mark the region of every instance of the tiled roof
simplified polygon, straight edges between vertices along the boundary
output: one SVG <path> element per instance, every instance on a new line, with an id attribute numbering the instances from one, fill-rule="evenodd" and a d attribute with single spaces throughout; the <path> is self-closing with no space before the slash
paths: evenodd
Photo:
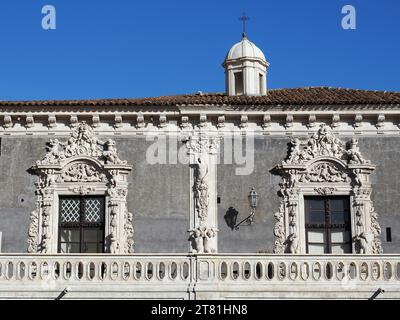
<path id="1" fill-rule="evenodd" d="M 381 105 L 400 104 L 400 92 L 395 92 L 364 90 L 347 89 L 326 87 L 306 87 L 304 88 L 278 89 L 269 90 L 267 95 L 263 96 L 229 96 L 219 93 L 201 93 L 184 95 L 166 96 L 147 98 L 121 99 L 70 100 L 48 100 L 26 101 L 0 101 L 0 107 L 5 106 L 11 107 L 16 106 L 120 106 L 182 106 L 186 105 L 243 106 L 284 105 L 370 105 Z"/>

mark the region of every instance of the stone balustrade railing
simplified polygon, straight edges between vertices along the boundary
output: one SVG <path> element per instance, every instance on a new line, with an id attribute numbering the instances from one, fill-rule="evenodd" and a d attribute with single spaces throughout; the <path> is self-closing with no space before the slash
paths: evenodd
<path id="1" fill-rule="evenodd" d="M 57 298 L 63 290 L 65 298 L 168 298 L 173 299 L 268 298 L 400 298 L 400 255 L 286 255 L 240 254 L 193 255 L 185 254 L 83 255 L 4 254 L 0 256 L 0 298 Z"/>

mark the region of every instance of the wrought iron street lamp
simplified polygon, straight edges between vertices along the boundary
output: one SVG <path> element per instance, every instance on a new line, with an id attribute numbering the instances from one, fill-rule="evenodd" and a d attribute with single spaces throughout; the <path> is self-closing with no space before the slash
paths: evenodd
<path id="1" fill-rule="evenodd" d="M 258 203 L 258 197 L 259 197 L 253 186 L 248 196 L 249 204 L 251 209 L 250 213 L 251 214 L 233 227 L 235 228 L 233 229 L 238 230 L 240 225 L 244 223 L 246 224 L 244 225 L 250 225 L 253 223 L 254 219 L 255 211 L 257 207 Z"/>

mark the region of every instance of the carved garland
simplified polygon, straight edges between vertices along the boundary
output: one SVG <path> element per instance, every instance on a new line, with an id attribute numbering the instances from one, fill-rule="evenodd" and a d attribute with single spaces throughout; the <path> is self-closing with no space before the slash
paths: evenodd
<path id="1" fill-rule="evenodd" d="M 274 231 L 276 237 L 274 253 L 305 253 L 304 242 L 304 231 L 298 223 L 300 211 L 300 198 L 304 193 L 321 195 L 348 194 L 353 198 L 352 207 L 356 230 L 352 230 L 354 236 L 355 250 L 359 253 L 382 253 L 382 247 L 379 238 L 381 231 L 378 221 L 378 215 L 374 210 L 370 196 L 372 190 L 369 181 L 369 174 L 376 168 L 369 161 L 364 159 L 359 151 L 357 139 L 353 139 L 346 145 L 333 135 L 329 127 L 322 124 L 318 131 L 308 140 L 303 142 L 296 138 L 291 141 L 288 157 L 279 165 L 275 168 L 282 178 L 279 194 L 281 198 L 279 211 L 274 216 L 276 220 Z"/>
<path id="2" fill-rule="evenodd" d="M 110 139 L 104 142 L 99 140 L 90 126 L 83 122 L 77 128 L 72 130 L 70 138 L 66 142 L 62 142 L 57 139 L 50 140 L 47 155 L 37 162 L 33 169 L 39 177 L 36 185 L 37 207 L 31 214 L 28 235 L 28 252 L 57 253 L 57 222 L 58 212 L 55 212 L 59 195 L 71 194 L 76 193 L 81 195 L 102 194 L 107 196 L 108 205 L 106 212 L 109 216 L 109 224 L 106 228 L 108 242 L 107 247 L 111 253 L 133 253 L 133 215 L 127 211 L 127 175 L 132 168 L 118 157 L 114 141 Z"/>

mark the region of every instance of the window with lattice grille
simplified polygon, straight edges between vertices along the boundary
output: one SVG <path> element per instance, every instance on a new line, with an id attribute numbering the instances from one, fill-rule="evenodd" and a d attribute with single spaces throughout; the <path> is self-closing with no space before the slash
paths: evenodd
<path id="1" fill-rule="evenodd" d="M 105 214 L 104 197 L 61 197 L 59 206 L 60 210 L 59 223 L 59 239 L 58 252 L 63 253 L 100 253 L 104 252 L 104 218 Z"/>

